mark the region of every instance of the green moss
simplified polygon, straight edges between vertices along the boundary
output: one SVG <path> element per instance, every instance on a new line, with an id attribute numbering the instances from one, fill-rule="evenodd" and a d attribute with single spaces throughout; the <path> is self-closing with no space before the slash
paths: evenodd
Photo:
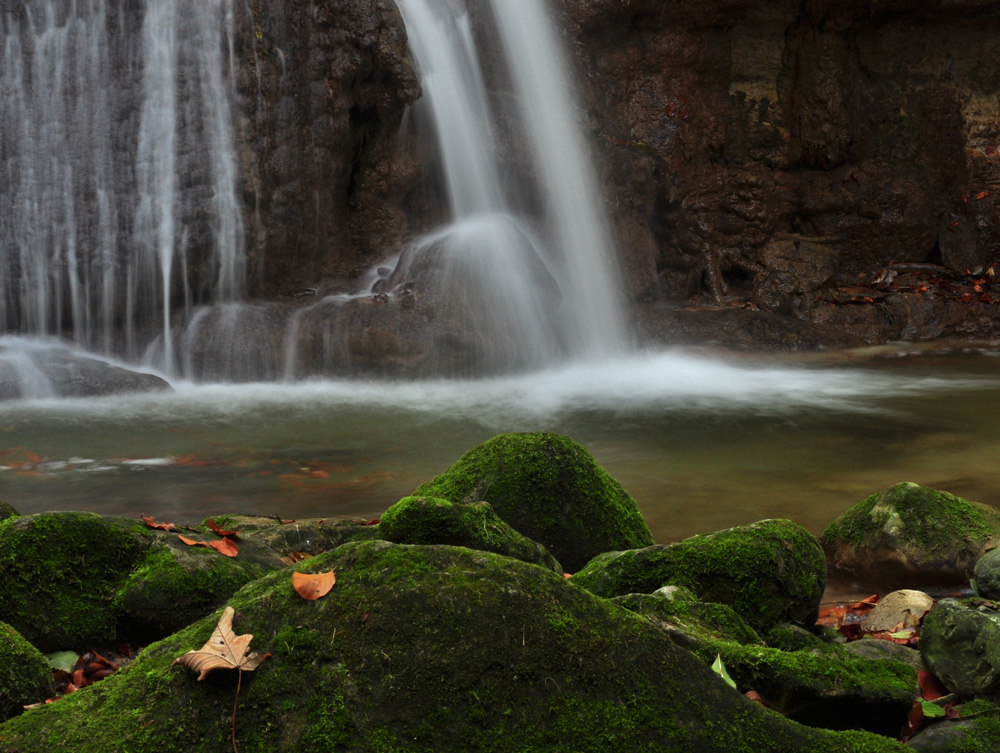
<path id="1" fill-rule="evenodd" d="M 12 506 L 0 499 L 0 521 L 2 521 L 19 515 L 18 511 Z"/>
<path id="2" fill-rule="evenodd" d="M 44 650 L 82 647 L 115 639 L 118 614 L 113 603 L 116 587 L 138 562 L 150 545 L 150 536 L 142 525 L 121 519 L 106 518 L 90 513 L 66 512 L 15 517 L 0 522 L 0 619 L 10 623 L 35 645 Z"/>
<path id="3" fill-rule="evenodd" d="M 237 634 L 253 634 L 251 649 L 273 653 L 256 671 L 244 674 L 236 723 L 237 744 L 243 753 L 314 750 L 533 753 L 627 750 L 746 753 L 843 750 L 864 753 L 906 750 L 870 736 L 845 736 L 799 727 L 724 686 L 696 657 L 676 647 L 647 620 L 571 586 L 554 573 L 491 553 L 444 546 L 412 547 L 370 542 L 351 544 L 299 564 L 299 569 L 337 572 L 335 590 L 317 601 L 304 601 L 292 590 L 289 571 L 274 572 L 244 587 L 232 600 Z M 0 726 L 0 750 L 11 753 L 56 749 L 70 753 L 122 750 L 131 753 L 198 753 L 228 749 L 236 677 L 232 672 L 214 671 L 201 683 L 184 667 L 169 668 L 173 658 L 206 642 L 219 612 L 144 650 L 132 666 L 98 684 Z"/>
<path id="4" fill-rule="evenodd" d="M 695 536 L 675 544 L 605 554 L 597 557 L 572 578 L 572 582 L 601 596 L 612 596 L 630 593 L 650 593 L 665 585 L 680 585 L 693 591 L 702 601 L 725 604 L 731 607 L 753 628 L 764 633 L 780 622 L 807 625 L 815 624 L 820 599 L 825 586 L 826 566 L 822 551 L 815 537 L 803 528 L 787 520 L 767 520 L 714 533 Z"/>
<path id="5" fill-rule="evenodd" d="M 413 496 L 441 498 L 455 503 L 488 502 L 501 518 L 522 534 L 542 544 L 570 571 L 580 568 L 594 556 L 604 551 L 645 546 L 653 543 L 651 534 L 635 502 L 616 481 L 607 474 L 585 448 L 567 437 L 544 433 L 500 435 L 469 451 L 444 473 L 419 487 Z"/>
<path id="6" fill-rule="evenodd" d="M 454 504 L 446 500 L 411 496 L 403 499 L 391 507 L 382 515 L 379 527 L 381 537 L 391 542 L 409 544 L 446 544 L 493 552 L 545 567 L 562 574 L 562 567 L 542 545 L 520 534 L 499 517 L 488 503 Z"/>
<path id="7" fill-rule="evenodd" d="M 695 642 L 716 640 L 733 641 L 742 644 L 761 644 L 761 638 L 735 611 L 725 605 L 699 602 L 691 598 L 679 598 L 669 599 L 650 594 L 630 594 L 612 599 L 613 603 L 645 616 L 660 627 L 679 630 Z M 691 645 L 690 641 L 684 641 L 685 645 Z"/>
<path id="8" fill-rule="evenodd" d="M 956 541 L 977 540 L 981 541 L 1000 534 L 1000 511 L 986 505 L 968 501 L 949 493 L 907 482 L 898 484 L 872 495 L 850 509 L 829 525 L 823 534 L 823 543 L 839 541 L 856 546 L 876 546 L 893 544 L 900 540 L 912 542 L 931 554 L 953 549 Z"/>
<path id="9" fill-rule="evenodd" d="M 52 671 L 43 655 L 8 624 L 0 622 L 0 722 L 20 714 L 24 705 L 40 702 L 55 695 Z"/>

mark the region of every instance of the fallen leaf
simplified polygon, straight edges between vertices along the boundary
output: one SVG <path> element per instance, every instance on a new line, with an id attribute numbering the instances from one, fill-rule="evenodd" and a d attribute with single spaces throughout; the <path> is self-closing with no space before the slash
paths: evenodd
<path id="1" fill-rule="evenodd" d="M 977 193 L 975 197 L 978 200 L 980 200 L 988 196 L 989 196 L 989 191 L 982 191 L 978 193 Z"/>
<path id="2" fill-rule="evenodd" d="M 967 304 L 973 300 L 973 293 L 966 291 L 961 294 L 961 300 Z"/>
<path id="3" fill-rule="evenodd" d="M 150 516 L 140 516 L 143 521 L 149 528 L 167 531 L 172 531 L 176 530 L 176 526 L 174 523 L 166 522 L 161 523 L 157 522 Z"/>
<path id="4" fill-rule="evenodd" d="M 747 698 L 755 702 L 764 703 L 763 699 L 758 692 L 754 690 L 750 690 L 744 694 Z"/>
<path id="5" fill-rule="evenodd" d="M 922 697 L 926 700 L 931 701 L 938 699 L 945 695 L 945 691 L 936 677 L 930 672 L 926 670 L 920 670 L 918 673 L 918 682 Z"/>
<path id="6" fill-rule="evenodd" d="M 192 650 L 175 659 L 171 667 L 179 663 L 199 673 L 197 680 L 201 681 L 213 669 L 235 669 L 251 671 L 257 668 L 271 653 L 245 655 L 253 634 L 236 635 L 232 629 L 232 620 L 235 614 L 233 608 L 226 607 L 211 637 L 202 648 L 196 651 Z"/>
<path id="7" fill-rule="evenodd" d="M 717 654 L 716 659 L 711 666 L 711 669 L 717 673 L 728 685 L 734 689 L 736 689 L 736 684 L 735 682 L 728 673 L 721 658 L 721 654 Z"/>
<path id="8" fill-rule="evenodd" d="M 209 546 L 207 542 L 194 540 L 189 538 L 182 535 L 178 535 L 179 540 L 189 546 L 202 546 L 207 547 Z"/>
<path id="9" fill-rule="evenodd" d="M 315 600 L 327 594 L 332 588 L 336 581 L 335 574 L 332 570 L 325 573 L 313 574 L 294 572 L 292 576 L 292 585 L 302 598 L 309 600 Z"/>
<path id="10" fill-rule="evenodd" d="M 293 565 L 314 555 L 310 554 L 294 551 L 290 551 L 286 556 L 281 558 L 282 562 L 287 565 Z"/>
<path id="11" fill-rule="evenodd" d="M 944 717 L 946 713 L 945 709 L 930 701 L 924 700 L 920 702 L 922 710 L 923 716 L 929 718 Z"/>
<path id="12" fill-rule="evenodd" d="M 215 549 L 226 556 L 231 557 L 236 557 L 238 554 L 238 549 L 235 543 L 230 538 L 222 538 L 224 539 L 207 542 L 209 546 Z"/>
<path id="13" fill-rule="evenodd" d="M 213 519 L 209 518 L 204 523 L 214 532 L 220 536 L 225 537 L 237 537 L 240 532 L 236 531 L 228 531 L 221 528 L 215 523 Z"/>

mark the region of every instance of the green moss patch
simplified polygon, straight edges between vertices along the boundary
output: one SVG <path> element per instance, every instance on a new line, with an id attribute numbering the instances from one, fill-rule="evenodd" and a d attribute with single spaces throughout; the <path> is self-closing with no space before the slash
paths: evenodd
<path id="1" fill-rule="evenodd" d="M 561 575 L 563 568 L 542 545 L 520 534 L 500 518 L 488 503 L 454 504 L 446 500 L 421 497 L 406 497 L 394 505 L 382 515 L 379 527 L 380 536 L 389 542 L 409 544 L 446 544 L 493 552 L 545 567 Z"/>
<path id="2" fill-rule="evenodd" d="M 523 535 L 541 543 L 572 573 L 596 555 L 606 551 L 647 546 L 653 543 L 652 536 L 635 502 L 619 484 L 606 473 L 586 449 L 567 437 L 545 433 L 502 434 L 469 451 L 444 473 L 419 487 L 413 496 L 440 498 L 456 503 L 488 502 L 502 519 Z"/>
<path id="3" fill-rule="evenodd" d="M 649 621 L 564 582 L 557 574 L 506 557 L 457 547 L 396 545 L 385 542 L 351 543 L 299 564 L 300 570 L 335 571 L 339 580 L 331 593 L 316 601 L 304 601 L 292 590 L 290 571 L 274 572 L 244 587 L 232 600 L 237 634 L 254 634 L 250 649 L 273 654 L 254 672 L 244 674 L 236 722 L 237 742 L 242 753 L 283 751 L 432 752 L 460 751 L 605 753 L 609 750 L 749 753 L 835 750 L 860 753 L 907 750 L 889 739 L 859 733 L 843 734 L 810 729 L 786 720 L 728 687 L 695 656 L 677 647 Z M 123 750 L 133 753 L 195 753 L 228 749 L 236 674 L 216 670 L 201 683 L 184 667 L 169 668 L 175 657 L 206 642 L 219 612 L 148 648 L 129 668 L 56 703 L 31 711 L 0 726 L 0 750 L 11 753 L 56 749 L 70 753 Z"/>
<path id="4" fill-rule="evenodd" d="M 787 520 L 766 520 L 749 525 L 696 536 L 673 544 L 599 555 L 572 578 L 572 582 L 601 596 L 613 596 L 631 593 L 651 593 L 664 585 L 681 585 L 693 591 L 701 601 L 725 604 L 731 607 L 753 628 L 764 634 L 781 621 L 802 625 L 814 625 L 825 584 L 826 567 L 822 551 L 815 537 L 803 528 Z"/>
<path id="5" fill-rule="evenodd" d="M 55 688 L 51 669 L 43 655 L 8 624 L 0 622 L 0 723 L 21 713 L 24 705 L 40 702 L 55 695 Z"/>

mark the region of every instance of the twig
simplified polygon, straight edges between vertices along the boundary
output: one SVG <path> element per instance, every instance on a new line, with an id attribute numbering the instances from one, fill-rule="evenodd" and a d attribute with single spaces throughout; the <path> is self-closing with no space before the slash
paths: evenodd
<path id="1" fill-rule="evenodd" d="M 242 668 L 238 667 L 238 682 L 232 718 L 232 740 L 234 753 L 238 753 L 235 735 L 235 728 L 236 712 L 240 690 L 242 672 Z"/>

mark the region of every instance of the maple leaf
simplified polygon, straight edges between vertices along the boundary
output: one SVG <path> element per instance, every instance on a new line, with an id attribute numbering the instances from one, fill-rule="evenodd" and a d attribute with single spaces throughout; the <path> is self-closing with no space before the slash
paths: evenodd
<path id="1" fill-rule="evenodd" d="M 213 669 L 235 669 L 251 671 L 257 668 L 271 653 L 245 655 L 252 639 L 253 634 L 236 635 L 232 629 L 232 621 L 235 611 L 230 607 L 226 607 L 211 637 L 201 649 L 190 651 L 175 659 L 171 667 L 179 663 L 199 673 L 197 680 L 201 681 Z"/>

